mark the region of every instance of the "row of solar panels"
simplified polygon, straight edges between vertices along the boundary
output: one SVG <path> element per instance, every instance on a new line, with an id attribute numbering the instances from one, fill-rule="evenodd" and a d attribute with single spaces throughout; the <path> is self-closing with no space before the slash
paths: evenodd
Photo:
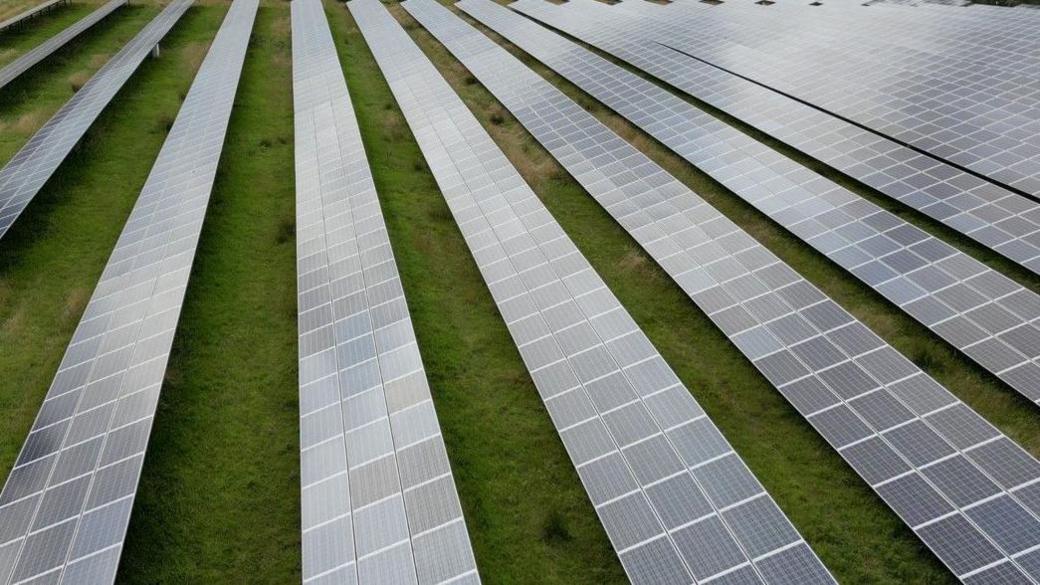
<path id="1" fill-rule="evenodd" d="M 408 0 L 402 5 L 449 49 L 650 254 L 961 580 L 971 583 L 1040 582 L 1036 556 L 1040 541 L 1039 463 L 693 193 L 512 56 L 432 0 Z M 594 320 L 622 309 L 594 275 L 587 264 L 422 53 L 376 0 L 353 0 L 348 3 L 416 137 L 525 360 L 630 578 L 638 583 L 741 582 L 827 582 L 831 577 L 777 509 L 751 506 L 755 491 L 741 492 L 749 483 L 710 465 L 722 456 L 703 433 L 690 442 L 674 430 L 689 428 L 690 422 L 664 424 L 650 399 L 681 385 L 666 369 L 651 378 L 636 373 L 641 365 L 660 359 L 651 345 L 611 348 L 639 330 L 599 328 Z M 871 262 L 878 268 L 853 273 L 874 286 L 898 279 L 917 288 L 886 294 L 899 305 L 922 299 L 949 308 L 940 320 L 906 309 L 926 325 L 936 326 L 956 315 L 989 331 L 982 339 L 1011 340 L 1005 333 L 1034 331 L 1036 295 L 945 244 L 689 107 L 683 101 L 488 0 L 463 0 L 460 8 L 596 97 L 827 254 L 866 242 L 840 258 L 853 269 Z M 553 24 L 570 32 L 593 30 L 631 37 L 632 26 L 612 28 L 585 13 Z M 1022 357 L 1001 368 L 972 354 L 970 342 L 964 351 L 999 375 L 1034 362 L 1035 348 L 1024 342 Z M 523 0 L 514 6 L 534 16 L 583 7 L 576 0 L 565 7 Z M 618 374 L 632 391 L 611 403 L 597 384 Z M 654 489 L 692 472 L 694 483 L 672 485 L 666 500 Z M 1024 393 L 1037 392 L 1035 383 L 1005 375 Z M 632 449 L 659 438 L 662 447 L 651 452 Z M 846 240 L 812 241 L 830 229 Z M 994 318 L 996 308 L 1006 309 L 1015 325 Z M 698 507 L 705 489 L 714 509 Z M 676 516 L 677 508 L 704 512 Z"/>
<path id="2" fill-rule="evenodd" d="M 120 7 L 126 4 L 128 0 L 110 0 L 87 16 L 68 27 L 38 46 L 29 51 L 0 70 L 0 91 L 19 76 L 58 50 L 83 32 L 87 30 Z"/>
<path id="3" fill-rule="evenodd" d="M 0 31 L 2 31 L 22 25 L 31 19 L 47 11 L 60 5 L 67 5 L 70 0 L 47 0 L 7 19 L 0 22 Z"/>
<path id="4" fill-rule="evenodd" d="M 619 556 L 633 582 L 831 582 L 831 576 L 617 301 L 425 56 L 376 0 L 354 0 L 349 4 L 414 132 Z M 1036 581 L 1038 463 L 727 219 L 506 52 L 431 0 L 410 0 L 404 5 L 459 58 L 645 249 L 958 576 L 968 582 Z M 392 254 L 340 67 L 318 0 L 294 0 L 293 21 L 296 128 L 304 581 L 311 582 L 475 582 L 479 580 Z M 207 58 L 152 174 L 167 180 L 142 193 L 0 500 L 1 568 L 10 565 L 9 583 L 56 576 L 65 583 L 112 580 L 161 381 L 256 4 L 237 0 L 209 55 L 228 61 L 223 72 Z M 957 313 L 1020 352 L 1002 373 L 1032 365 L 1033 345 L 1012 345 L 1038 315 L 1033 294 L 968 257 L 746 140 L 661 90 L 644 91 L 634 76 L 511 12 L 483 0 L 465 0 L 462 8 L 646 130 L 827 254 L 846 248 L 815 242 L 796 227 L 811 218 L 875 256 L 871 260 L 924 291 L 918 297 L 959 307 L 939 294 L 954 287 L 977 294 Z M 61 111 L 81 115 L 83 131 L 104 106 L 72 103 Z M 161 33 L 130 52 L 129 75 Z M 180 2 L 162 13 L 175 21 L 189 2 Z M 524 1 L 523 9 L 547 20 L 542 5 Z M 39 147 L 15 159 L 38 165 Z M 197 139 L 206 141 L 197 155 L 181 151 Z M 766 192 L 750 192 L 750 182 L 769 185 Z M 1013 318 L 994 319 L 998 307 Z"/>
<path id="5" fill-rule="evenodd" d="M 0 583 L 104 584 L 114 582 L 161 387 L 223 143 L 259 0 L 235 0 L 194 80 L 102 274 L 0 496 Z M 2 189 L 41 185 L 127 78 L 192 4 L 192 0 L 174 0 L 122 49 L 51 119 L 5 169 L 17 168 L 21 175 L 6 176 Z"/>
<path id="6" fill-rule="evenodd" d="M 179 19 L 187 5 L 182 2 L 174 2 L 101 67 L 30 139 L 0 170 L 0 242 L 22 212 L 39 192 L 91 126 L 148 55 Z M 112 0 L 94 12 L 45 43 L 22 56 L 0 71 L 0 88 L 63 46 L 80 33 L 101 20 L 126 1 Z"/>

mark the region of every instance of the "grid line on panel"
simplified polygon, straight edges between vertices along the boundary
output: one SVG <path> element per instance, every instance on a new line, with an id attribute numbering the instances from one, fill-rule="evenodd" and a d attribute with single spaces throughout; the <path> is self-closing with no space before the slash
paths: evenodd
<path id="1" fill-rule="evenodd" d="M 1032 401 L 1040 400 L 1040 297 L 973 258 L 761 144 L 653 84 L 553 34 L 551 49 L 519 38 L 517 44 L 552 62 L 550 66 L 661 142 L 856 277 L 987 370 Z M 582 0 L 574 0 L 566 8 L 542 2 L 522 0 L 513 5 L 517 10 L 557 27 L 665 79 L 659 64 L 668 58 L 666 49 L 626 41 L 628 34 L 594 18 L 595 10 L 581 8 Z M 561 60 L 556 53 L 563 51 L 575 55 L 572 61 Z M 684 65 L 680 60 L 666 70 L 682 72 Z"/>
<path id="2" fill-rule="evenodd" d="M 722 501 L 739 498 L 726 477 L 739 481 L 746 492 L 762 496 L 763 490 L 566 235 L 436 70 L 377 1 L 354 0 L 348 3 L 402 109 L 514 339 L 628 576 L 636 583 L 686 583 L 715 576 L 742 565 L 754 574 L 748 555 L 723 524 Z M 757 498 L 773 509 L 774 538 L 795 546 L 783 558 L 800 564 L 807 578 L 830 583 L 830 576 L 770 498 Z M 725 466 L 698 471 L 693 468 L 720 454 L 726 457 Z M 753 511 L 738 506 L 741 512 L 757 518 Z M 678 428 L 666 436 L 664 428 Z"/>
<path id="3" fill-rule="evenodd" d="M 436 583 L 463 578 L 469 583 L 479 583 L 476 566 L 393 255 L 342 70 L 320 0 L 295 0 L 292 4 L 295 118 L 296 122 L 298 301 L 300 316 L 301 443 L 304 581 L 333 573 L 359 583 Z"/>
<path id="4" fill-rule="evenodd" d="M 7 65 L 0 69 L 0 90 L 20 75 L 48 57 L 80 34 L 99 22 L 120 7 L 126 4 L 128 0 L 111 0 L 80 20 L 60 32 L 43 43 L 27 52 Z"/>
<path id="5" fill-rule="evenodd" d="M 784 264 L 787 275 L 771 284 L 757 283 L 739 275 L 738 265 L 750 276 L 778 266 L 777 259 L 677 181 L 535 73 L 485 37 L 471 30 L 470 39 L 457 53 L 470 70 L 662 266 L 699 306 L 718 305 L 707 313 L 741 350 L 912 528 L 918 525 L 911 517 L 919 512 L 886 492 L 885 484 L 901 475 L 916 483 L 903 491 L 924 498 L 930 494 L 975 536 L 978 542 L 945 548 L 918 532 L 958 576 L 986 565 L 960 561 L 961 555 L 983 545 L 999 558 L 1009 559 L 1022 551 L 1003 541 L 1000 529 L 988 522 L 992 515 L 972 515 L 992 494 L 1013 505 L 1023 523 L 1040 527 L 1040 520 L 1011 491 L 1040 476 L 1039 464 Z M 458 7 L 523 49 L 533 45 L 543 49 L 536 55 L 551 68 L 581 61 L 575 51 L 558 50 L 554 34 L 491 2 L 464 0 Z M 956 489 L 944 489 L 945 477 L 931 478 L 927 467 L 951 460 L 995 486 L 1002 476 L 1004 488 L 960 500 Z M 720 315 L 735 308 L 745 312 L 742 324 L 759 324 L 742 330 L 758 332 L 737 334 Z M 1021 459 L 1016 464 L 985 455 L 986 448 L 998 448 Z M 752 306 L 745 298 L 766 298 L 755 291 L 765 287 L 776 302 Z M 679 249 L 688 251 L 685 261 L 661 261 L 662 253 L 674 259 Z M 1025 465 L 1031 471 L 1010 481 L 1012 468 Z M 731 257 L 735 258 L 725 272 L 709 272 Z M 704 294 L 709 291 L 729 295 L 724 303 Z M 975 425 L 972 435 L 956 425 Z M 438 36 L 435 25 L 419 19 Z M 721 285 L 714 279 L 725 274 Z M 739 283 L 727 289 L 725 283 Z"/>
<path id="6" fill-rule="evenodd" d="M 174 0 L 139 33 L 123 47 L 60 108 L 0 170 L 0 240 L 105 108 L 151 51 L 176 23 L 194 0 Z M 115 9 L 112 3 L 98 10 L 95 15 L 108 8 Z"/>
<path id="7" fill-rule="evenodd" d="M 49 574 L 56 583 L 106 583 L 114 580 L 170 350 L 257 7 L 257 0 L 237 0 L 231 7 L 197 75 L 95 289 L 41 409 L 0 496 L 0 525 L 11 539 L 0 545 L 0 581 L 13 584 Z M 191 2 L 171 4 L 142 35 L 156 35 L 156 26 L 166 31 Z"/>
<path id="8" fill-rule="evenodd" d="M 1037 203 L 937 159 L 776 92 L 698 59 L 678 40 L 689 27 L 683 23 L 683 14 L 671 11 L 637 10 L 630 8 L 643 2 L 624 2 L 615 10 L 594 10 L 598 17 L 623 27 L 626 40 L 633 44 L 652 42 L 641 50 L 650 50 L 655 72 L 668 71 L 668 82 L 711 105 L 864 183 L 884 194 L 975 240 L 1035 273 L 1040 271 L 1040 209 Z M 668 62 L 684 62 L 681 69 L 667 70 Z M 662 47 L 669 47 L 672 51 L 660 52 Z M 846 32 L 856 27 L 844 27 Z"/>
<path id="9" fill-rule="evenodd" d="M 844 28 L 820 21 L 827 11 L 778 11 L 766 22 L 738 6 L 710 12 L 683 1 L 663 10 L 643 12 L 646 16 L 661 14 L 690 25 L 680 37 L 670 38 L 668 43 L 715 65 L 920 150 L 1031 195 L 1040 194 L 1040 166 L 1036 135 L 1040 127 L 1040 93 L 1036 86 L 1038 37 L 1021 19 L 1023 56 L 1016 65 L 1003 55 L 986 53 L 986 58 L 966 57 L 970 47 L 988 39 L 978 26 L 983 19 L 935 19 L 937 24 L 957 22 L 958 42 L 937 53 L 891 45 L 894 26 L 871 26 L 871 17 L 848 21 Z M 909 36 L 935 42 L 932 24 L 916 20 L 917 27 Z M 838 29 L 873 31 L 873 36 L 854 38 L 834 34 Z M 1009 22 L 1004 19 L 994 41 L 1014 35 Z"/>

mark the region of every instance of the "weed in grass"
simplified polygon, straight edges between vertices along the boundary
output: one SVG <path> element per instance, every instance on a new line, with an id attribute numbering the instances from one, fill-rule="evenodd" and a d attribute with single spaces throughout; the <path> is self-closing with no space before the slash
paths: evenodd
<path id="1" fill-rule="evenodd" d="M 545 521 L 542 532 L 542 538 L 547 544 L 554 545 L 570 542 L 573 538 L 570 532 L 565 515 L 557 510 L 552 510 L 548 515 Z"/>
<path id="2" fill-rule="evenodd" d="M 278 225 L 275 240 L 277 244 L 285 244 L 294 241 L 295 237 L 295 219 L 287 216 L 282 218 Z"/>

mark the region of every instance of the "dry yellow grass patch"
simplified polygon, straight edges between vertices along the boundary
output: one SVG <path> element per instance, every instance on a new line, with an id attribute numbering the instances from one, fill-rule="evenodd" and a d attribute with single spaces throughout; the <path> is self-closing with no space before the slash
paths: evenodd
<path id="1" fill-rule="evenodd" d="M 42 119 L 43 115 L 39 112 L 29 112 L 22 115 L 11 125 L 11 129 L 15 132 L 22 134 L 28 134 L 39 128 L 42 124 Z"/>
<path id="2" fill-rule="evenodd" d="M 77 92 L 88 82 L 92 75 L 86 71 L 79 71 L 69 76 L 68 81 L 73 92 Z"/>
<path id="3" fill-rule="evenodd" d="M 90 298 L 90 293 L 88 289 L 83 287 L 78 287 L 69 291 L 66 296 L 61 318 L 63 322 L 67 323 L 73 320 L 77 320 L 84 310 Z"/>

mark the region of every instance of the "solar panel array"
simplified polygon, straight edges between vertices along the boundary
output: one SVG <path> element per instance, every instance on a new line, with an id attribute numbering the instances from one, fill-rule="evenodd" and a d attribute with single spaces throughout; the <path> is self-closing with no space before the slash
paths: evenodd
<path id="1" fill-rule="evenodd" d="M 0 70 L 0 90 L 26 71 L 55 52 L 77 36 L 113 12 L 119 7 L 125 5 L 128 0 L 111 0 L 99 8 L 38 46 L 29 51 Z"/>
<path id="2" fill-rule="evenodd" d="M 68 4 L 69 0 L 48 0 L 40 4 L 22 12 L 6 20 L 0 22 L 0 32 L 18 25 L 22 24 L 26 21 L 60 4 Z"/>
<path id="3" fill-rule="evenodd" d="M 681 33 L 664 33 L 660 42 L 802 100 L 1031 195 L 1040 195 L 1040 89 L 1036 84 L 1038 67 L 1028 68 L 1040 49 L 1034 24 L 1022 58 L 1009 69 L 999 67 L 1000 57 L 983 48 L 986 59 L 963 57 L 978 44 L 998 44 L 1015 33 L 1005 27 L 994 30 L 983 15 L 966 19 L 939 19 L 964 38 L 974 38 L 974 43 L 961 40 L 961 50 L 915 51 L 885 43 L 894 33 L 870 26 L 869 11 L 862 10 L 855 26 L 864 31 L 873 29 L 877 39 L 871 44 L 834 33 L 845 28 L 826 29 L 825 12 L 801 6 L 805 19 L 788 18 L 789 10 L 773 11 L 766 20 L 739 7 L 737 3 L 727 3 L 715 10 L 696 2 L 680 2 L 663 10 Z M 921 26 L 910 35 L 930 41 L 929 26 Z M 826 41 L 816 42 L 817 28 L 834 35 Z"/>
<path id="4" fill-rule="evenodd" d="M 971 583 L 990 583 L 1016 575 L 1023 583 L 1040 580 L 1040 499 L 1040 463 L 923 372 L 696 195 L 501 48 L 474 31 L 440 32 L 447 25 L 419 17 L 533 134 L 674 279 L 693 300 L 957 576 Z M 540 49 L 537 54 L 557 53 L 547 64 L 570 63 L 580 68 L 583 59 L 577 51 L 560 51 L 552 33 L 487 0 L 465 0 L 457 6 L 512 42 Z M 414 13 L 417 0 L 404 4 Z"/>
<path id="5" fill-rule="evenodd" d="M 586 17 L 617 30 L 617 38 L 610 42 L 625 46 L 614 50 L 637 56 L 643 68 L 685 92 L 917 210 L 1005 256 L 1034 272 L 1040 272 L 1040 205 L 1015 193 L 872 132 L 705 63 L 668 50 L 656 43 L 640 40 L 640 36 L 666 34 L 671 38 L 678 34 L 666 20 L 669 14 L 653 3 L 625 1 L 613 10 L 603 10 L 599 3 L 591 4 Z M 636 5 L 643 19 L 629 15 Z"/>
<path id="6" fill-rule="evenodd" d="M 165 371 L 217 167 L 256 10 L 259 0 L 235 0 L 203 63 L 88 304 L 0 497 L 0 582 L 99 585 L 113 583 Z"/>
<path id="7" fill-rule="evenodd" d="M 660 355 L 448 84 L 378 0 L 351 0 L 348 5 L 391 87 L 473 255 L 628 576 L 636 584 L 711 582 L 833 583 L 829 573 L 687 391 Z"/>
<path id="8" fill-rule="evenodd" d="M 294 0 L 292 18 L 296 152 L 302 529 L 303 583 L 349 583 L 394 585 L 480 582 L 463 515 L 382 213 L 343 74 L 320 0 Z"/>
<path id="9" fill-rule="evenodd" d="M 1040 296 L 969 256 L 699 110 L 669 92 L 532 23 L 526 28 L 528 37 L 511 35 L 512 41 L 616 111 L 868 285 L 993 374 L 1034 402 L 1040 400 L 1040 323 Z M 522 0 L 513 7 L 629 59 L 657 56 L 626 47 L 622 52 L 611 39 L 622 34 L 584 17 L 584 13 L 568 12 L 548 3 Z"/>
<path id="10" fill-rule="evenodd" d="M 36 132 L 33 136 L 0 171 L 0 240 L 105 108 L 151 51 L 176 23 L 194 0 L 174 0 L 139 33 L 117 53 Z"/>

